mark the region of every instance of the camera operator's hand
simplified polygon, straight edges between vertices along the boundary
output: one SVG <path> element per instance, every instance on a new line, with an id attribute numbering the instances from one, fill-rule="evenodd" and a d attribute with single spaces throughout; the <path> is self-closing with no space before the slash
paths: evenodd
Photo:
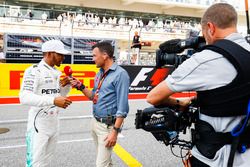
<path id="1" fill-rule="evenodd" d="M 179 102 L 177 102 L 179 106 L 179 108 L 181 111 L 185 111 L 190 105 L 192 102 L 196 97 L 187 97 L 189 98 L 184 98 L 180 100 L 176 100 Z"/>
<path id="2" fill-rule="evenodd" d="M 54 100 L 54 105 L 65 109 L 73 102 L 71 100 L 65 97 L 59 96 L 60 97 L 56 97 Z"/>

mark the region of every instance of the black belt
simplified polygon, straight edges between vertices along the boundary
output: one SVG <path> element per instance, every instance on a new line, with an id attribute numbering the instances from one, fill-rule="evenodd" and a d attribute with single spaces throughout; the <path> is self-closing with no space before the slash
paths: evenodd
<path id="1" fill-rule="evenodd" d="M 116 117 L 112 116 L 104 117 L 100 117 L 94 116 L 94 117 L 97 121 L 105 124 L 109 126 L 111 125 L 115 125 L 114 124 L 116 120 Z"/>

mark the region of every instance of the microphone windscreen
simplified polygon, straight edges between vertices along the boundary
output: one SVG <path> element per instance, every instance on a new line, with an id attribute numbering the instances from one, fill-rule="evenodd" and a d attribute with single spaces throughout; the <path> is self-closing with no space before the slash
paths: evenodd
<path id="1" fill-rule="evenodd" d="M 64 68 L 64 72 L 67 76 L 71 76 L 73 72 L 70 66 L 65 66 Z"/>

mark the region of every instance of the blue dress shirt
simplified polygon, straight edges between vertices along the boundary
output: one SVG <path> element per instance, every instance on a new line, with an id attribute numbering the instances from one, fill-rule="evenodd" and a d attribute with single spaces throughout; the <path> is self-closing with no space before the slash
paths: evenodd
<path id="1" fill-rule="evenodd" d="M 117 117 L 126 117 L 129 111 L 128 98 L 130 82 L 130 79 L 128 73 L 121 67 L 114 63 L 109 69 L 108 73 L 103 82 L 99 90 L 97 103 L 95 105 L 93 102 L 93 112 L 94 116 L 102 118 L 106 117 L 110 115 Z M 93 95 L 94 95 L 96 91 L 103 74 L 104 74 L 104 70 L 101 68 L 97 74 L 95 78 L 94 85 L 94 87 L 92 91 Z"/>

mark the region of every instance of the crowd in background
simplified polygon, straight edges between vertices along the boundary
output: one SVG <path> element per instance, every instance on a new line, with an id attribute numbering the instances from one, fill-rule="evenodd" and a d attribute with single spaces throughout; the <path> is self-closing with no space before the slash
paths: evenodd
<path id="1" fill-rule="evenodd" d="M 178 32 L 184 29 L 200 29 L 199 19 L 196 18 L 184 21 L 178 18 L 172 19 L 168 19 L 161 16 L 160 15 L 155 17 L 149 18 L 128 16 L 124 15 L 111 15 L 92 12 L 67 11 L 59 13 L 51 15 L 51 11 L 45 9 L 44 11 L 41 9 L 29 9 L 31 8 L 23 9 L 20 7 L 13 10 L 10 6 L 8 7 L 0 8 L 0 16 L 5 17 L 4 19 L 8 21 L 24 22 L 29 22 L 33 23 L 55 25 L 59 22 L 64 26 L 84 27 L 91 28 L 118 28 L 122 29 L 127 26 L 134 28 L 145 28 L 146 31 L 157 31 Z M 238 0 L 203 0 L 205 1 L 197 0 L 166 0 L 164 1 L 179 3 L 190 4 L 194 4 L 206 6 L 209 6 L 214 3 L 221 2 L 226 2 L 232 4 L 237 9 L 242 8 L 242 3 L 239 3 Z"/>
<path id="2" fill-rule="evenodd" d="M 98 14 L 89 13 L 73 15 L 67 15 L 67 13 L 63 13 L 63 14 L 58 15 L 57 20 L 63 22 L 65 26 L 66 25 L 67 25 L 74 22 L 75 26 L 82 27 L 92 27 L 90 28 L 98 27 L 117 28 L 121 28 L 121 29 L 127 26 L 131 27 L 133 29 L 141 28 L 145 28 L 146 31 L 153 30 L 159 31 L 176 32 L 177 30 L 190 29 L 200 29 L 200 24 L 192 21 L 188 22 L 186 22 L 175 20 L 165 20 L 156 18 L 148 20 L 143 19 L 139 18 L 132 18 L 122 17 L 118 18 L 117 16 L 109 17 L 104 16 L 99 18 Z"/>
<path id="3" fill-rule="evenodd" d="M 72 23 L 74 27 L 96 28 L 100 28 L 100 29 L 104 28 L 113 29 L 111 28 L 125 29 L 128 27 L 134 29 L 140 28 L 146 31 L 151 31 L 170 32 L 175 33 L 182 32 L 188 29 L 200 29 L 200 23 L 193 20 L 187 21 L 171 20 L 167 19 L 165 20 L 161 18 L 155 18 L 147 19 L 126 17 L 112 16 L 106 17 L 108 16 L 99 16 L 98 14 L 90 13 L 77 14 L 69 13 L 64 12 L 58 15 L 57 18 L 49 19 L 47 13 L 43 12 L 39 18 L 33 18 L 34 15 L 30 9 L 29 9 L 25 15 L 20 14 L 9 16 L 8 15 L 1 18 L 0 19 L 1 20 L 13 22 L 17 22 L 34 23 L 46 25 L 46 24 L 53 25 L 57 26 L 59 21 L 62 26 L 67 26 L 72 27 Z"/>

